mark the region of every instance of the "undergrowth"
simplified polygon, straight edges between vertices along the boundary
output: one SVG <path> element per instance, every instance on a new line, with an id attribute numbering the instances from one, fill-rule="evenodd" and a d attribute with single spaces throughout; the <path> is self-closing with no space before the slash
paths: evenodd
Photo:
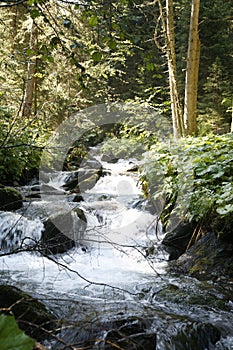
<path id="1" fill-rule="evenodd" d="M 232 241 L 233 207 L 233 134 L 225 134 L 212 136 L 183 138 L 174 142 L 166 143 L 157 143 L 151 147 L 149 151 L 145 154 L 145 161 L 141 169 L 140 177 L 145 193 L 150 199 L 159 209 L 164 224 L 166 226 L 172 215 L 187 221 L 201 223 L 205 230 L 211 229 L 217 233 L 220 238 Z"/>

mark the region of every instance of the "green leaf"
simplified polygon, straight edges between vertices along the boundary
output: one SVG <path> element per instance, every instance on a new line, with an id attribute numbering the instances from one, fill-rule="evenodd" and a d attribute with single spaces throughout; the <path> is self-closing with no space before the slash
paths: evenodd
<path id="1" fill-rule="evenodd" d="M 7 316 L 2 314 L 1 316 L 0 314 L 0 338 L 1 350 L 32 350 L 35 343 L 35 341 L 31 338 L 26 335 L 23 331 L 19 329 L 17 324 L 13 316 Z"/>
<path id="2" fill-rule="evenodd" d="M 150 63 L 152 62 L 146 64 L 146 70 L 151 71 L 155 70 L 154 69 L 154 63 Z"/>
<path id="3" fill-rule="evenodd" d="M 115 40 L 111 39 L 108 41 L 108 47 L 113 50 L 115 50 L 117 46 L 117 42 Z"/>
<path id="4" fill-rule="evenodd" d="M 101 52 L 95 51 L 92 55 L 92 59 L 96 62 L 100 62 L 102 58 L 102 56 Z"/>
<path id="5" fill-rule="evenodd" d="M 30 12 L 30 15 L 32 19 L 34 19 L 40 16 L 41 16 L 41 15 L 40 11 L 35 8 L 32 8 Z"/>
<path id="6" fill-rule="evenodd" d="M 89 18 L 89 25 L 92 27 L 94 27 L 98 25 L 98 17 L 94 16 L 93 16 Z"/>

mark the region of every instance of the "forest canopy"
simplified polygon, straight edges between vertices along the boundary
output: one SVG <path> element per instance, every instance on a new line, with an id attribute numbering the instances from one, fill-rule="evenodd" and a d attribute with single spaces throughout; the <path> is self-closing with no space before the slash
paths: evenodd
<path id="1" fill-rule="evenodd" d="M 173 113 L 174 100 L 169 75 L 171 64 L 169 64 L 170 41 L 165 31 L 169 29 L 163 22 L 172 14 L 174 25 L 174 50 L 175 58 L 170 63 L 175 64 L 176 86 L 179 97 L 179 107 L 182 115 L 182 105 L 186 106 L 185 93 L 185 75 L 187 71 L 187 56 L 190 26 L 192 17 L 190 4 L 185 1 L 162 1 L 148 2 L 127 0 L 115 1 L 47 1 L 43 0 L 13 1 L 0 1 L 0 48 L 1 79 L 0 99 L 1 129 L 0 133 L 1 151 L 1 179 L 20 180 L 23 172 L 30 177 L 37 167 L 40 159 L 40 152 L 52 131 L 64 120 L 72 114 L 92 105 L 113 101 L 147 103 L 169 119 Z M 222 2 L 218 0 L 200 3 L 198 23 L 198 34 L 200 42 L 200 60 L 198 78 L 197 110 L 193 112 L 197 121 L 196 133 L 200 135 L 213 134 L 222 134 L 230 131 L 232 116 L 232 10 L 231 1 Z"/>

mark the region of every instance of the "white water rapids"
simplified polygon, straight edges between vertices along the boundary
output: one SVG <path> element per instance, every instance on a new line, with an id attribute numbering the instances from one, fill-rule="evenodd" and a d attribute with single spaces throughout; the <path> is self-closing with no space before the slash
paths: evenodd
<path id="1" fill-rule="evenodd" d="M 84 210 L 87 218 L 87 228 L 82 243 L 86 248 L 74 248 L 66 253 L 55 258 L 59 265 L 40 255 L 26 252 L 0 257 L 0 269 L 6 273 L 14 282 L 29 283 L 48 293 L 58 292 L 65 293 L 79 289 L 87 285 L 87 281 L 107 284 L 114 286 L 126 288 L 146 280 L 157 272 L 162 273 L 166 265 L 167 255 L 162 253 L 153 261 L 145 259 L 145 251 L 147 247 L 159 244 L 158 237 L 159 233 L 155 233 L 155 224 L 156 218 L 148 212 L 133 208 L 133 204 L 142 196 L 141 190 L 137 185 L 137 179 L 132 176 L 124 174 L 118 174 L 129 168 L 129 162 L 122 162 L 110 166 L 112 173 L 101 178 L 94 187 L 83 194 L 85 201 L 77 205 Z M 43 200 L 35 200 L 29 204 L 28 209 L 24 210 L 23 217 L 18 213 L 0 213 L 1 223 L 0 227 L 2 238 L 8 239 L 8 246 L 19 241 L 19 235 L 22 241 L 27 236 L 27 243 L 30 237 L 38 240 L 43 227 L 39 217 L 44 215 L 47 206 L 51 206 L 51 202 L 47 203 Z M 49 185 L 57 189 L 62 187 L 67 174 L 59 173 L 50 177 Z M 59 195 L 52 204 L 55 211 L 61 209 L 64 199 L 59 203 Z M 80 278 L 75 271 L 82 275 L 85 279 Z M 66 265 L 69 271 L 62 267 Z"/>

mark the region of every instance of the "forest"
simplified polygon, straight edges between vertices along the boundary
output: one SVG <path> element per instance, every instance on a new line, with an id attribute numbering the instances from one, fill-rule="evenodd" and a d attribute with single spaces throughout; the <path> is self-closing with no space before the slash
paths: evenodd
<path id="1" fill-rule="evenodd" d="M 233 334 L 232 323 L 233 233 L 233 40 L 233 0 L 191 0 L 150 0 L 0 0 L 0 240 L 1 244 L 0 327 L 0 346 L 2 350 L 62 349 L 78 350 L 91 349 L 159 350 L 232 349 Z M 147 273 L 133 286 L 119 283 L 106 277 L 110 271 L 100 272 L 100 276 L 86 274 L 87 254 L 97 254 L 95 230 L 98 231 L 98 242 L 111 245 L 112 252 L 105 253 L 104 264 L 111 266 L 109 255 L 115 256 L 117 250 L 128 256 L 138 254 L 134 264 L 142 258 L 154 270 L 155 282 Z M 22 272 L 20 260 L 25 259 L 27 266 L 38 266 L 49 271 L 43 282 L 33 281 Z M 124 242 L 106 235 L 112 225 L 111 220 L 120 220 L 116 215 L 122 208 L 124 204 L 126 212 L 119 229 L 126 237 Z M 55 287 L 61 273 L 61 284 L 66 284 L 65 274 L 82 279 L 76 296 L 72 283 L 67 281 L 67 291 Z M 207 320 L 205 312 L 211 310 L 222 315 L 222 325 Z M 132 304 L 129 312 L 124 314 L 107 301 L 112 299 L 115 303 Z M 143 232 L 144 227 L 146 240 L 139 243 L 130 233 Z M 165 274 L 157 265 L 160 254 L 167 262 Z M 83 315 L 78 318 L 74 310 L 80 303 Z M 169 316 L 171 324 L 167 335 L 164 321 Z M 31 311 L 30 297 L 22 291 L 35 298 L 35 309 Z M 170 306 L 169 311 L 160 308 L 164 299 Z M 22 322 L 21 314 L 30 308 L 29 314 Z M 91 286 L 89 292 L 84 292 L 83 282 Z M 46 288 L 51 288 L 51 299 L 46 297 Z M 198 310 L 185 314 L 190 305 Z M 204 300 L 200 312 L 197 298 Z M 181 299 L 184 304 L 174 311 L 173 305 L 180 305 Z M 53 264 L 61 272 L 54 275 Z M 125 262 L 115 260 L 116 268 Z M 192 283 L 196 286 L 188 296 Z M 143 216 L 138 224 L 136 215 Z M 124 301 L 136 294 L 136 299 Z M 189 284 L 188 277 L 197 281 Z M 83 259 L 79 269 L 77 260 Z M 159 290 L 154 289 L 157 282 L 160 286 Z M 21 309 L 16 306 L 24 300 Z M 16 264 L 16 272 L 10 267 Z M 84 298 L 90 298 L 90 306 Z M 64 298 L 67 304 L 61 308 Z M 8 336 L 13 328 L 14 336 Z"/>

